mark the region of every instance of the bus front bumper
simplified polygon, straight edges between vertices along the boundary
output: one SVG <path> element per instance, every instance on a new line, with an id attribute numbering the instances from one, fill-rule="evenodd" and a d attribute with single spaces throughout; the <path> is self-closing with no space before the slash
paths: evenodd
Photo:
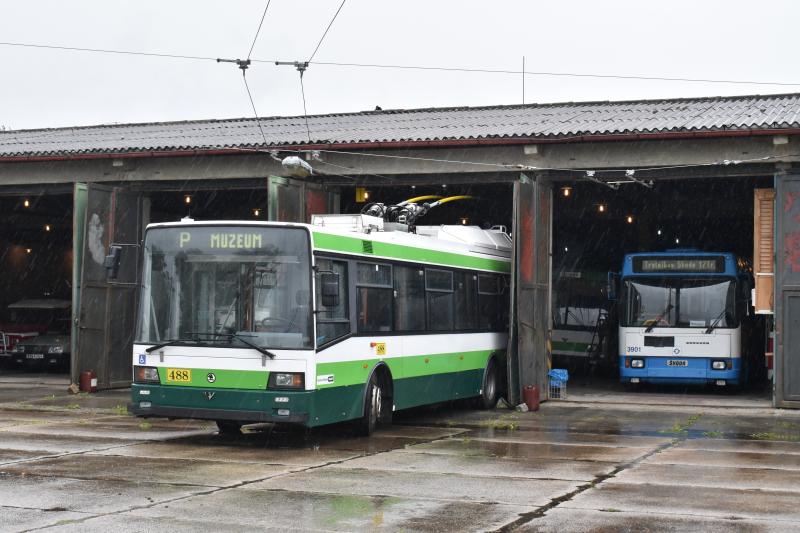
<path id="1" fill-rule="evenodd" d="M 314 391 L 273 391 L 167 386 L 156 384 L 134 383 L 131 388 L 132 401 L 128 406 L 128 412 L 140 417 L 180 418 L 208 420 L 232 420 L 249 423 L 278 422 L 308 425 L 310 407 L 313 400 Z"/>
<path id="2" fill-rule="evenodd" d="M 620 378 L 622 383 L 651 383 L 674 384 L 713 384 L 723 381 L 725 385 L 739 385 L 741 380 L 741 359 L 720 357 L 714 358 L 684 357 L 620 356 Z M 626 367 L 626 360 L 639 359 L 644 360 L 644 368 L 636 368 Z M 712 361 L 724 361 L 731 364 L 723 370 L 716 370 L 712 368 Z M 686 361 L 686 366 L 671 366 L 669 361 Z"/>

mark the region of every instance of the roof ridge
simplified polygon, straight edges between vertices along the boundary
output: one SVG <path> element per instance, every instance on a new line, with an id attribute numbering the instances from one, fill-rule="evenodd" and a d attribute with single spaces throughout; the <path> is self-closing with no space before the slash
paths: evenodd
<path id="1" fill-rule="evenodd" d="M 644 104 L 690 102 L 698 103 L 703 102 L 739 101 L 751 99 L 772 100 L 779 99 L 800 98 L 800 92 L 795 93 L 757 94 L 725 96 L 714 96 L 644 99 L 574 101 L 522 104 L 502 104 L 479 106 L 464 106 L 405 108 L 355 111 L 308 115 L 299 115 L 258 117 L 260 121 L 298 120 L 334 117 L 396 114 L 406 114 L 426 112 L 445 112 L 514 109 L 528 109 L 573 106 Z M 110 129 L 127 127 L 170 126 L 201 124 L 256 122 L 256 117 L 235 117 L 228 118 L 193 119 L 174 121 L 160 121 L 102 124 L 48 128 L 41 128 L 0 130 L 0 136 L 23 133 L 53 133 L 61 131 L 99 129 Z"/>

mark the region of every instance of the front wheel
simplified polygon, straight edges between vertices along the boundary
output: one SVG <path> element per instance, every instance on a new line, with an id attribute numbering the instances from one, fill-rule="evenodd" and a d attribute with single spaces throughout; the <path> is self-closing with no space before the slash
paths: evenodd
<path id="1" fill-rule="evenodd" d="M 379 424 L 385 421 L 386 417 L 385 408 L 385 392 L 378 379 L 377 375 L 373 374 L 368 382 L 365 399 L 364 412 L 362 418 L 358 421 L 357 426 L 358 433 L 364 436 L 370 436 Z"/>
<path id="2" fill-rule="evenodd" d="M 488 363 L 484 373 L 483 385 L 481 394 L 478 399 L 478 407 L 482 409 L 493 409 L 497 404 L 499 397 L 499 375 L 495 358 L 491 358 Z"/>

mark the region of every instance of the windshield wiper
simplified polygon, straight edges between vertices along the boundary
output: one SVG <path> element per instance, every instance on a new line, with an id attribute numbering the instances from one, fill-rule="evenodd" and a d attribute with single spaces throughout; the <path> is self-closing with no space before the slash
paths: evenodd
<path id="1" fill-rule="evenodd" d="M 275 354 L 262 347 L 261 347 L 256 344 L 249 341 L 245 340 L 246 335 L 234 333 L 203 332 L 191 332 L 189 334 L 201 336 L 201 335 L 213 337 L 225 337 L 229 339 L 235 339 L 248 346 L 256 350 L 263 355 L 272 359 L 276 358 Z M 254 337 L 253 335 L 248 337 Z"/>
<path id="2" fill-rule="evenodd" d="M 712 332 L 717 326 L 720 320 L 723 318 L 727 311 L 728 310 L 724 309 L 721 312 L 706 330 L 705 333 L 708 334 L 712 333 Z"/>
<path id="3" fill-rule="evenodd" d="M 195 344 L 199 342 L 195 339 L 172 339 L 155 345 L 145 349 L 146 353 L 151 353 L 154 351 L 164 347 L 172 345 L 176 345 L 188 343 Z"/>
<path id="4" fill-rule="evenodd" d="M 670 302 L 666 307 L 663 313 L 653 321 L 654 322 L 645 329 L 645 333 L 650 333 L 656 326 L 660 320 L 665 320 L 668 314 L 674 306 Z"/>

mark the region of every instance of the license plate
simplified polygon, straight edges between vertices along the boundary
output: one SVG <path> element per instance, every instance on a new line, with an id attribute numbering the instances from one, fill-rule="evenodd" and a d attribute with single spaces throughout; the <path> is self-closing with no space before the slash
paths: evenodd
<path id="1" fill-rule="evenodd" d="M 44 354 L 35 354 L 31 353 L 33 354 L 26 354 L 26 359 L 42 359 L 44 358 Z"/>
<path id="2" fill-rule="evenodd" d="M 688 366 L 688 360 L 668 360 L 667 362 L 667 366 L 684 367 Z"/>
<path id="3" fill-rule="evenodd" d="M 168 368 L 166 375 L 166 382 L 186 383 L 191 382 L 191 369 L 184 369 Z"/>

